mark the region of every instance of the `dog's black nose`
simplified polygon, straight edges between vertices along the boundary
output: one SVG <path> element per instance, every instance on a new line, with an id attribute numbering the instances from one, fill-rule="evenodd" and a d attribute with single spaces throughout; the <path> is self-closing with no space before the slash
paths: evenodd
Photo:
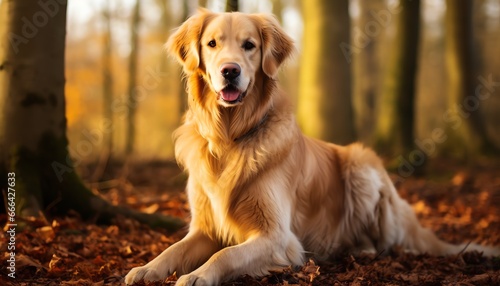
<path id="1" fill-rule="evenodd" d="M 225 63 L 221 65 L 220 70 L 221 73 L 224 78 L 228 80 L 232 80 L 236 78 L 240 75 L 241 71 L 241 69 L 239 65 L 235 63 Z"/>

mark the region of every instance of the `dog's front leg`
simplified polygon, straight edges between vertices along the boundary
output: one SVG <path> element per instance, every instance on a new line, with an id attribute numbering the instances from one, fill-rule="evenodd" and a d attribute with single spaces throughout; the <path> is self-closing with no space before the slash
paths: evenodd
<path id="1" fill-rule="evenodd" d="M 291 233 L 280 237 L 276 236 L 273 238 L 258 235 L 241 244 L 225 248 L 216 253 L 204 264 L 199 268 L 188 274 L 181 276 L 177 282 L 176 286 L 198 286 L 219 285 L 222 281 L 246 274 L 253 276 L 259 276 L 267 274 L 269 270 L 287 266 L 301 264 L 303 260 L 303 249 L 297 238 Z"/>
<path id="2" fill-rule="evenodd" d="M 143 266 L 134 268 L 129 272 L 125 278 L 125 283 L 128 285 L 133 284 L 141 280 L 152 281 L 158 281 L 163 280 L 174 272 L 180 275 L 190 272 L 206 261 L 213 254 L 220 249 L 219 245 L 204 234 L 195 230 L 190 232 L 182 240 L 172 245 L 150 262 Z"/>

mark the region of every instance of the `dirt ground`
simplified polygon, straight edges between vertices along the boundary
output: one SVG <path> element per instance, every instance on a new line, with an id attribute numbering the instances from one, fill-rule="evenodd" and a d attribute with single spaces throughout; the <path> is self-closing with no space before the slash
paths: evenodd
<path id="1" fill-rule="evenodd" d="M 30 222 L 32 229 L 16 233 L 16 279 L 8 278 L 6 244 L 8 239 L 5 228 L 0 237 L 3 258 L 0 267 L 0 285 L 123 285 L 123 278 L 132 267 L 143 265 L 186 234 L 185 230 L 170 234 L 163 230 L 154 230 L 129 219 L 118 219 L 111 225 L 98 225 L 91 222 L 84 222 L 74 213 L 65 217 Z M 301 267 L 288 268 L 257 279 L 245 276 L 223 285 L 500 285 L 500 257 L 492 258 L 485 257 L 478 253 L 466 253 L 445 257 L 406 254 L 397 248 L 379 254 L 358 256 L 341 255 L 327 262 L 321 262 L 311 259 Z M 440 238 L 455 243 L 472 241 L 483 244 L 500 245 L 500 166 L 485 165 L 461 170 L 451 163 L 436 167 L 440 172 L 429 172 L 419 178 L 412 178 L 401 181 L 394 175 L 400 195 L 409 201 L 417 213 L 422 224 L 436 232 Z M 116 168 L 107 181 L 89 186 L 115 204 L 123 204 L 148 213 L 158 212 L 188 219 L 189 209 L 183 189 L 185 177 L 173 162 L 134 163 L 124 173 L 122 168 Z M 173 285 L 177 277 L 173 276 L 162 282 L 144 283 L 139 285 Z M 92 166 L 80 170 L 84 178 L 91 177 Z M 0 223 L 4 225 L 7 219 L 6 215 L 0 215 Z"/>

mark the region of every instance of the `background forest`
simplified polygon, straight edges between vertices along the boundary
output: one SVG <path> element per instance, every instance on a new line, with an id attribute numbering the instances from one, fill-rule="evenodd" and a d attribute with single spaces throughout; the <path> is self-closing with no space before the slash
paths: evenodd
<path id="1" fill-rule="evenodd" d="M 492 0 L 466 1 L 459 5 L 466 11 L 455 20 L 447 18 L 446 0 L 407 1 L 409 6 L 397 7 L 397 1 L 374 1 L 354 0 L 344 4 L 319 1 L 303 3 L 299 1 L 261 0 L 257 1 L 240 1 L 239 10 L 246 12 L 267 12 L 276 14 L 288 33 L 296 40 L 298 53 L 281 73 L 281 84 L 295 100 L 301 126 L 310 135 L 344 144 L 357 139 L 377 148 L 379 152 L 395 157 L 406 156 L 416 147 L 434 157 L 440 147 L 445 146 L 443 153 L 464 158 L 464 149 L 450 147 L 462 144 L 462 140 L 473 141 L 480 136 L 486 136 L 497 149 L 500 145 L 499 115 L 500 101 L 498 82 L 500 66 L 500 1 Z M 77 161 L 96 161 L 107 143 L 114 157 L 122 158 L 133 149 L 133 156 L 147 159 L 172 158 L 173 150 L 171 133 L 179 124 L 185 100 L 179 65 L 168 58 L 162 47 L 171 31 L 196 10 L 197 1 L 146 1 L 116 1 L 70 1 L 68 8 L 68 25 L 66 63 L 66 87 L 68 130 L 71 152 Z M 446 130 L 462 129 L 472 117 L 483 127 L 474 126 L 468 136 L 454 136 Z M 215 11 L 224 11 L 226 2 L 216 0 L 199 3 Z M 443 129 L 446 142 L 436 142 L 436 152 L 430 145 L 434 131 Z M 132 104 L 135 135 L 131 136 L 127 118 Z M 477 86 L 489 85 L 479 92 L 492 93 L 486 98 L 474 99 Z M 328 99 L 333 101 L 333 107 L 325 112 L 318 112 Z M 453 43 L 466 49 L 462 55 L 455 55 Z M 396 98 L 407 99 L 407 107 L 398 107 Z M 324 29 L 316 30 L 321 21 L 327 21 Z M 350 101 L 353 113 L 345 114 Z M 408 160 L 420 160 L 414 153 Z M 397 138 L 402 131 L 407 138 Z M 128 94 L 132 94 L 133 101 L 129 103 Z M 453 32 L 453 25 L 457 25 L 458 32 Z M 321 56 L 320 65 L 314 60 Z"/>
<path id="2" fill-rule="evenodd" d="M 284 67 L 279 75 L 282 88 L 292 97 L 300 127 L 307 135 L 340 144 L 362 141 L 382 155 L 400 195 L 410 203 L 424 226 L 432 229 L 440 238 L 453 243 L 469 241 L 492 245 L 500 245 L 500 46 L 500 0 L 160 0 L 0 0 L 0 180 L 1 199 L 0 223 L 5 224 L 0 240 L 4 261 L 0 265 L 0 285 L 121 285 L 124 276 L 132 267 L 143 265 L 185 234 L 184 227 L 189 221 L 189 206 L 184 192 L 186 177 L 178 168 L 173 157 L 172 131 L 180 125 L 187 99 L 180 66 L 167 56 L 163 46 L 172 31 L 201 6 L 216 12 L 232 11 L 273 13 L 296 43 L 297 53 Z M 500 283 L 500 263 L 498 258 L 484 257 L 479 253 L 467 253 L 449 257 L 409 254 L 395 248 L 382 255 L 340 256 L 332 262 L 308 262 L 301 268 L 289 268 L 262 278 L 241 277 L 227 285 L 411 285 L 496 285 Z M 11 254 L 4 247 L 13 241 L 8 231 L 15 222 L 16 267 L 11 269 L 5 261 Z M 173 285 L 176 275 L 166 281 L 144 285 Z M 7 278 L 14 268 L 18 280 Z"/>

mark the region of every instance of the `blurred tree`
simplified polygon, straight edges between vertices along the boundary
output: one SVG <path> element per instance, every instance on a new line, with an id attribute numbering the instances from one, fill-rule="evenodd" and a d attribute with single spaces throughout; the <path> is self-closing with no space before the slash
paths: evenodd
<path id="1" fill-rule="evenodd" d="M 207 8 L 207 2 L 209 1 L 205 0 L 199 0 L 198 3 L 199 7 L 202 7 Z"/>
<path id="2" fill-rule="evenodd" d="M 340 144 L 350 143 L 355 140 L 351 95 L 350 65 L 344 55 L 340 45 L 350 43 L 350 18 L 348 10 L 349 0 L 324 1 L 320 0 L 302 1 L 302 7 L 304 23 L 303 42 L 299 88 L 298 111 L 299 122 L 304 132 L 311 136 Z"/>
<path id="3" fill-rule="evenodd" d="M 282 19 L 283 5 L 282 0 L 272 0 L 272 12 L 276 17 L 281 24 L 283 23 Z"/>
<path id="4" fill-rule="evenodd" d="M 473 17 L 474 59 L 477 64 L 477 72 L 486 78 L 492 72 L 493 79 L 497 80 L 500 76 L 500 57 L 496 56 L 500 45 L 500 13 L 491 13 L 500 6 L 500 0 L 475 0 L 473 3 Z M 488 99 L 481 102 L 480 111 L 483 121 L 486 125 L 485 127 L 488 132 L 489 138 L 496 147 L 500 149 L 500 113 L 497 111 L 500 110 L 500 89 L 491 89 L 491 95 Z M 480 83 L 476 77 L 475 85 Z"/>
<path id="5" fill-rule="evenodd" d="M 188 107 L 188 98 L 186 90 L 184 86 L 184 83 L 185 79 L 182 72 L 182 67 L 179 67 L 176 63 L 177 73 L 177 74 L 179 78 L 180 87 L 179 88 L 179 113 L 178 124 L 181 124 L 182 119 L 184 114 Z M 183 13 L 181 19 L 183 23 L 188 18 L 190 14 L 190 10 L 188 0 L 184 0 L 183 3 Z"/>
<path id="6" fill-rule="evenodd" d="M 180 85 L 179 90 L 179 118 L 178 120 L 180 125 L 183 116 L 188 107 L 188 98 L 186 90 L 184 84 L 185 78 L 182 74 L 182 67 L 179 67 L 177 63 L 175 63 L 175 67 L 177 70 L 177 74 L 179 77 L 179 81 Z M 189 16 L 193 14 L 196 10 L 190 4 L 190 0 L 183 0 L 183 8 L 182 12 L 181 23 L 188 19 Z M 207 8 L 207 2 L 209 1 L 203 0 L 198 0 L 198 6 Z M 227 1 L 225 5 L 229 5 Z M 235 4 L 237 5 L 237 0 Z"/>
<path id="7" fill-rule="evenodd" d="M 4 93 L 4 87 L 6 86 L 4 72 L 4 60 L 6 57 L 6 52 L 8 48 L 8 42 L 3 40 L 6 39 L 8 14 L 7 5 L 4 3 L 5 1 L 0 0 L 0 188 L 4 194 L 0 198 L 0 205 L 4 206 L 8 206 L 4 200 L 8 197 L 4 195 L 7 188 L 7 176 L 8 172 L 7 165 L 7 160 L 8 152 L 5 140 L 5 131 L 4 125 L 6 121 L 5 110 L 5 101 L 2 97 Z M 4 213 L 1 210 L 0 213 Z"/>
<path id="8" fill-rule="evenodd" d="M 166 42 L 170 33 L 171 25 L 172 25 L 171 18 L 170 4 L 170 0 L 156 0 L 156 3 L 159 7 L 161 12 L 160 21 L 160 33 L 162 37 L 161 40 L 164 44 Z M 164 51 L 161 52 L 164 53 Z"/>
<path id="9" fill-rule="evenodd" d="M 171 31 L 172 25 L 171 17 L 170 0 L 156 0 L 156 3 L 160 9 L 161 13 L 159 27 L 159 31 L 160 35 L 159 40 L 162 44 L 166 43 Z M 159 56 L 160 60 L 159 64 L 159 68 L 162 72 L 166 72 L 170 71 L 173 67 L 169 63 L 171 62 L 166 60 L 166 54 L 164 49 L 159 49 Z M 161 93 L 170 94 L 171 87 L 170 85 L 171 81 L 167 80 L 159 81 L 159 88 L 161 91 Z"/>
<path id="10" fill-rule="evenodd" d="M 7 23 L 6 19 L 8 18 L 7 16 L 8 12 L 7 9 L 7 5 L 2 5 L 4 1 L 2 0 L 0 0 L 0 37 L 2 38 L 5 36 Z M 6 48 L 2 46 L 0 46 L 0 55 L 1 57 Z"/>
<path id="11" fill-rule="evenodd" d="M 64 213 L 71 209 L 77 212 L 84 218 L 100 218 L 106 221 L 118 215 L 129 216 L 149 225 L 178 229 L 184 222 L 174 218 L 139 213 L 127 208 L 112 205 L 85 187 L 75 170 L 67 148 L 64 86 L 65 82 L 64 72 L 67 1 L 60 0 L 41 9 L 39 2 L 31 1 L 2 1 L 1 11 L 9 11 L 4 21 L 7 32 L 1 42 L 4 51 L 0 60 L 0 77 L 3 84 L 0 90 L 0 104 L 4 120 L 0 121 L 0 169 L 7 171 L 8 177 L 15 178 L 15 185 L 8 186 L 15 189 L 16 221 L 21 227 L 21 217 L 39 216 L 45 211 Z M 93 146 L 84 146 L 90 142 L 76 142 L 76 152 L 84 152 Z M 6 182 L 2 181 L 1 188 L 7 191 Z M 29 20 L 25 15 L 40 15 Z M 46 18 L 46 22 L 39 21 Z"/>
<path id="12" fill-rule="evenodd" d="M 417 55 L 419 43 L 420 9 L 420 0 L 414 0 L 412 1 L 399 1 L 399 12 L 396 16 L 396 29 L 391 52 L 387 53 L 386 68 L 383 75 L 384 76 L 381 88 L 381 95 L 378 104 L 377 119 L 375 129 L 375 136 L 374 140 L 375 148 L 380 152 L 387 154 L 404 154 L 410 151 L 414 145 L 414 116 L 415 84 L 417 65 Z"/>
<path id="13" fill-rule="evenodd" d="M 168 30 L 171 24 L 170 21 L 170 0 L 156 0 L 156 3 L 160 8 L 161 13 L 160 18 L 161 31 L 163 32 L 167 31 L 167 33 L 162 33 L 163 35 L 168 36 Z M 166 38 L 165 41 L 167 40 Z"/>
<path id="14" fill-rule="evenodd" d="M 446 0 L 445 29 L 445 56 L 448 81 L 447 85 L 448 99 L 448 107 L 443 119 L 447 123 L 446 128 L 447 139 L 440 150 L 442 155 L 463 159 L 475 156 L 479 153 L 488 153 L 496 150 L 489 138 L 479 110 L 480 104 L 478 98 L 474 96 L 476 91 L 474 74 L 475 70 L 474 61 L 472 21 L 473 0 L 452 1 Z"/>
<path id="15" fill-rule="evenodd" d="M 113 126 L 113 114 L 112 110 L 113 92 L 112 58 L 112 31 L 111 27 L 112 11 L 109 2 L 105 2 L 102 14 L 102 19 L 104 28 L 102 58 L 102 70 L 103 114 L 103 119 L 105 122 L 105 126 Z M 108 132 L 103 132 L 103 144 L 99 159 L 99 161 L 92 177 L 93 182 L 101 180 L 111 159 L 113 147 L 113 128 L 109 128 Z"/>
<path id="16" fill-rule="evenodd" d="M 379 76 L 379 61 L 376 54 L 384 26 L 383 24 L 376 20 L 374 16 L 380 11 L 388 11 L 383 8 L 384 4 L 384 0 L 358 0 L 359 14 L 355 22 L 351 34 L 351 41 L 353 48 L 352 62 L 353 76 L 352 80 L 353 94 L 353 102 L 357 135 L 360 141 L 370 144 L 375 123 L 375 103 L 376 93 L 378 89 Z"/>
<path id="17" fill-rule="evenodd" d="M 238 1 L 239 0 L 226 0 L 226 4 L 225 11 L 228 12 L 234 12 L 239 10 Z"/>
<path id="18" fill-rule="evenodd" d="M 137 76 L 137 71 L 139 36 L 138 37 L 140 22 L 140 0 L 136 0 L 132 13 L 130 36 L 130 50 L 128 71 L 129 75 L 127 93 L 127 105 L 128 111 L 127 116 L 125 146 L 125 152 L 127 156 L 131 155 L 134 149 L 136 137 L 136 114 L 138 102 L 137 98 L 139 95 Z"/>

